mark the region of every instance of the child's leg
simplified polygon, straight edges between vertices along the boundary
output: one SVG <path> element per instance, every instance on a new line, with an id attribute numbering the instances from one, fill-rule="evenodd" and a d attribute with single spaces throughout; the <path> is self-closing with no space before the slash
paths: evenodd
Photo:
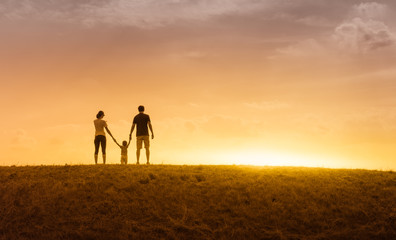
<path id="1" fill-rule="evenodd" d="M 127 156 L 123 155 L 121 155 L 121 164 L 127 164 Z"/>

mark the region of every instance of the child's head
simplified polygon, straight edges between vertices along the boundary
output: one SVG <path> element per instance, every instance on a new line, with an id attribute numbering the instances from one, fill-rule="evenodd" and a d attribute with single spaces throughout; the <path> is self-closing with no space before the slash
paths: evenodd
<path id="1" fill-rule="evenodd" d="M 127 141 L 124 141 L 122 142 L 123 146 L 127 146 Z"/>

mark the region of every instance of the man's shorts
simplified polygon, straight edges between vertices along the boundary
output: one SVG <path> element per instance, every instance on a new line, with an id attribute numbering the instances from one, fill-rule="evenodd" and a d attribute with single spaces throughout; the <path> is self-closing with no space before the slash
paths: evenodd
<path id="1" fill-rule="evenodd" d="M 147 150 L 150 146 L 149 136 L 137 136 L 137 140 L 136 143 L 137 149 L 141 149 L 142 148 L 142 144 L 144 141 L 144 146 Z"/>

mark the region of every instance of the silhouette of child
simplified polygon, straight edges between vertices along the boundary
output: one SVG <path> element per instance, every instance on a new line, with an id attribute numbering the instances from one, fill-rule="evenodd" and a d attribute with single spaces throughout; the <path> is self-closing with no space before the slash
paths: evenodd
<path id="1" fill-rule="evenodd" d="M 121 164 L 127 164 L 128 160 L 128 150 L 127 150 L 131 141 L 129 139 L 129 142 L 125 141 L 122 142 L 122 145 L 118 144 L 118 143 L 113 137 L 113 139 L 117 145 L 121 148 Z"/>

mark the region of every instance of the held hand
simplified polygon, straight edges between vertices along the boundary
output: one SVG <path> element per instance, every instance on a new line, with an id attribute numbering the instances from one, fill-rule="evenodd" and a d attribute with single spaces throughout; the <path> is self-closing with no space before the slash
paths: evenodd
<path id="1" fill-rule="evenodd" d="M 129 140 L 133 139 L 132 138 L 131 133 L 129 136 Z"/>
<path id="2" fill-rule="evenodd" d="M 154 134 L 152 134 L 152 139 L 154 139 Z"/>

